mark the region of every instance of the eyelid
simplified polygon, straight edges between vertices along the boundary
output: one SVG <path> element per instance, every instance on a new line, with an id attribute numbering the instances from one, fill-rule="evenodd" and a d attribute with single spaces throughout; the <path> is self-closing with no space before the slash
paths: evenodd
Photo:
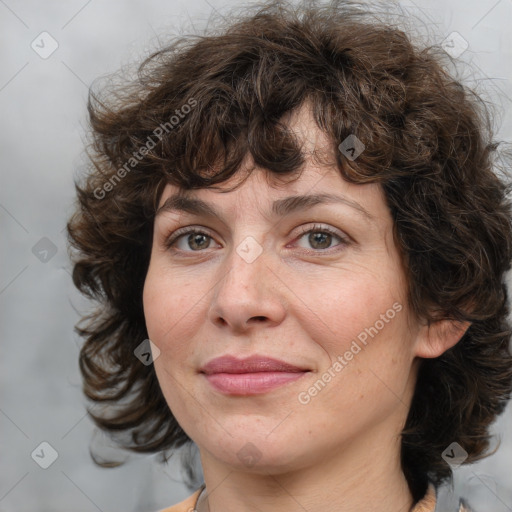
<path id="1" fill-rule="evenodd" d="M 311 225 L 300 226 L 298 236 L 300 237 L 305 234 L 309 232 L 313 232 L 317 231 L 322 232 L 327 232 L 336 236 L 343 240 L 349 241 L 350 237 L 342 231 L 338 229 L 331 227 L 327 225 L 323 225 L 318 223 L 314 223 L 311 227 Z"/>
<path id="2" fill-rule="evenodd" d="M 216 239 L 211 233 L 208 228 L 201 226 L 190 225 L 177 229 L 170 234 L 164 237 L 164 245 L 166 249 L 171 250 L 173 245 L 181 236 L 198 233 L 207 235 L 214 240 Z"/>
<path id="3" fill-rule="evenodd" d="M 312 227 L 311 225 L 301 226 L 300 229 L 301 229 L 297 236 L 294 238 L 294 242 L 301 239 L 305 234 L 312 232 L 325 232 L 337 237 L 341 242 L 336 246 L 331 247 L 327 249 L 319 250 L 299 248 L 303 250 L 308 253 L 315 253 L 319 254 L 323 253 L 328 254 L 338 251 L 340 246 L 346 246 L 352 243 L 353 239 L 348 235 L 344 232 L 338 229 L 331 227 L 327 225 L 324 226 L 315 222 Z"/>
<path id="4" fill-rule="evenodd" d="M 183 251 L 172 247 L 180 237 L 197 233 L 206 235 L 215 241 L 215 237 L 211 233 L 209 229 L 202 226 L 194 225 L 189 225 L 175 230 L 170 235 L 165 237 L 164 241 L 164 245 L 167 250 L 175 250 L 179 252 L 183 252 L 200 253 L 205 251 Z M 293 243 L 304 235 L 310 232 L 326 232 L 340 239 L 341 243 L 337 246 L 345 246 L 353 242 L 351 237 L 338 229 L 326 225 L 322 225 L 317 223 L 300 226 L 300 232 L 294 237 Z M 322 250 L 306 249 L 302 248 L 304 251 L 312 253 L 327 253 L 332 251 L 336 246 Z"/>

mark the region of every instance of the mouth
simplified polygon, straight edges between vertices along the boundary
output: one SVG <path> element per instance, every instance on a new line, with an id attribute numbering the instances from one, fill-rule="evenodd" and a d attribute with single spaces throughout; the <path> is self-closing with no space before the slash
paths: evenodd
<path id="1" fill-rule="evenodd" d="M 301 378 L 311 370 L 276 359 L 263 356 L 252 356 L 243 360 L 232 356 L 223 356 L 209 361 L 200 371 L 205 377 L 209 384 L 217 391 L 231 395 L 252 395 L 264 393 Z"/>

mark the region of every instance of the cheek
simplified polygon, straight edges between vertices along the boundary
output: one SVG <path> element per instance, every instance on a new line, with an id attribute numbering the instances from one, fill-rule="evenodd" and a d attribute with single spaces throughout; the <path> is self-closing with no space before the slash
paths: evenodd
<path id="1" fill-rule="evenodd" d="M 338 383 L 355 398 L 382 392 L 386 386 L 395 392 L 401 393 L 407 380 L 412 359 L 411 352 L 412 340 L 408 325 L 408 314 L 403 291 L 395 275 L 386 280 L 382 274 L 377 277 L 367 272 L 353 275 L 337 283 L 326 283 L 321 287 L 312 287 L 308 293 L 309 318 L 303 320 L 310 338 L 319 345 L 327 356 L 323 361 L 320 373 L 329 371 L 336 376 L 332 380 L 336 382 L 333 386 L 329 386 L 333 392 Z M 340 356 L 343 369 L 339 371 L 340 365 Z"/>
<path id="2" fill-rule="evenodd" d="M 149 337 L 163 350 L 168 342 L 173 339 L 182 339 L 194 324 L 194 319 L 206 302 L 201 300 L 205 296 L 205 291 L 190 283 L 190 277 L 184 280 L 172 272 L 155 264 L 149 268 L 144 285 L 143 300 L 144 314 Z"/>
<path id="3" fill-rule="evenodd" d="M 145 320 L 149 338 L 155 342 L 160 338 L 160 331 L 165 327 L 161 325 L 161 321 L 164 317 L 164 312 L 166 308 L 164 290 L 161 284 L 152 270 L 151 264 L 145 279 L 143 291 L 143 307 Z"/>
<path id="4" fill-rule="evenodd" d="M 347 303 L 343 315 L 340 311 L 336 326 L 330 329 L 338 334 L 322 339 L 322 347 L 328 355 L 328 359 L 307 387 L 302 388 L 301 403 L 310 400 L 309 405 L 305 405 L 305 411 L 309 409 L 319 425 L 335 424 L 337 428 L 355 433 L 360 428 L 377 423 L 395 412 L 400 416 L 400 412 L 407 401 L 411 383 L 410 374 L 412 359 L 406 325 L 406 314 L 404 306 L 398 313 L 392 307 L 394 303 L 384 299 L 380 302 L 372 303 L 362 315 L 361 310 L 352 307 Z M 385 315 L 387 310 L 392 311 L 387 318 L 388 323 L 380 319 L 380 313 Z"/>
<path id="5" fill-rule="evenodd" d="M 178 287 L 174 279 L 169 278 L 170 273 L 164 271 L 156 265 L 150 265 L 146 278 L 143 291 L 143 305 L 148 337 L 160 349 L 160 355 L 154 362 L 155 372 L 162 392 L 169 407 L 175 416 L 182 417 L 186 408 L 186 393 L 182 393 L 183 389 L 180 383 L 183 379 L 184 363 L 187 357 L 189 344 L 185 342 L 188 338 L 185 331 L 192 328 L 189 318 L 193 315 L 186 314 L 191 308 L 189 295 L 176 293 L 176 290 L 183 290 L 183 287 Z"/>
<path id="6" fill-rule="evenodd" d="M 310 314 L 310 319 L 304 323 L 317 331 L 312 339 L 319 340 L 329 350 L 342 350 L 360 335 L 363 340 L 367 329 L 372 328 L 378 321 L 378 330 L 389 332 L 394 322 L 390 317 L 396 313 L 393 309 L 393 304 L 402 300 L 398 289 L 389 281 L 385 284 L 373 278 L 371 274 L 362 272 L 358 274 L 345 275 L 338 280 L 330 279 L 301 290 L 300 295 L 305 298 L 305 303 Z M 383 325 L 380 316 L 390 309 L 391 313 L 384 318 L 389 322 Z"/>

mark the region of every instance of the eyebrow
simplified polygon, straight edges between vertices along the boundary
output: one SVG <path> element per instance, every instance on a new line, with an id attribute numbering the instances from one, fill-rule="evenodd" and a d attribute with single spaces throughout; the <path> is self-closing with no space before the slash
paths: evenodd
<path id="1" fill-rule="evenodd" d="M 342 196 L 328 193 L 320 193 L 322 194 L 302 195 L 291 196 L 274 201 L 272 205 L 271 212 L 273 217 L 284 216 L 297 211 L 309 209 L 317 205 L 338 203 L 346 205 L 354 209 L 368 219 L 373 221 L 374 217 L 369 212 L 358 203 Z M 183 212 L 195 215 L 209 217 L 214 217 L 224 221 L 222 214 L 211 204 L 200 199 L 186 196 L 181 194 L 174 194 L 165 200 L 165 201 L 157 210 L 155 214 L 155 218 L 162 213 L 174 211 L 179 212 Z"/>

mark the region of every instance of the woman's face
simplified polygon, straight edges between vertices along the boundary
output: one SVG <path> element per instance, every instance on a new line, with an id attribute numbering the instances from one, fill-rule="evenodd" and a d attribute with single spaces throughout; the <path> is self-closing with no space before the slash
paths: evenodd
<path id="1" fill-rule="evenodd" d="M 171 197 L 179 190 L 170 184 L 165 188 L 155 220 L 152 253 L 144 289 L 144 308 L 149 337 L 160 351 L 154 362 L 159 383 L 170 409 L 186 433 L 198 444 L 203 460 L 210 459 L 231 467 L 270 472 L 307 466 L 349 450 L 377 450 L 385 443 L 399 443 L 398 435 L 405 422 L 416 377 L 414 361 L 421 332 L 406 303 L 406 281 L 399 253 L 392 236 L 393 222 L 378 184 L 356 185 L 345 182 L 335 168 L 318 164 L 309 159 L 299 180 L 275 187 L 265 179 L 265 171 L 256 167 L 242 187 L 227 193 L 205 189 L 189 191 L 187 197 L 205 202 L 216 214 L 186 211 Z M 295 368 L 261 363 L 255 367 L 214 367 L 203 373 L 208 362 L 225 355 L 240 359 L 256 356 L 282 361 Z M 296 116 L 294 125 L 310 149 L 328 144 L 309 116 Z M 190 229 L 201 232 L 190 237 Z"/>

